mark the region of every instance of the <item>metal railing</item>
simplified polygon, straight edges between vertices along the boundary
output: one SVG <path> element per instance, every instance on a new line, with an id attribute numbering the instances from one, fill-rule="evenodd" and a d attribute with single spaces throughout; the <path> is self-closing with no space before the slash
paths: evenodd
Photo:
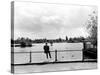
<path id="1" fill-rule="evenodd" d="M 67 52 L 72 53 L 73 52 L 79 52 L 80 51 L 81 53 L 81 57 L 83 58 L 79 61 L 83 61 L 84 60 L 83 55 L 83 50 L 54 50 L 56 51 L 50 51 L 51 55 L 53 52 L 54 56 L 53 54 L 53 60 L 54 58 L 53 62 L 58 62 L 59 61 L 58 57 L 59 59 L 59 53 L 62 53 L 62 52 L 67 54 L 65 55 L 69 55 L 68 54 Z M 42 53 L 41 55 L 45 52 L 43 51 L 32 51 L 28 52 L 12 52 L 10 53 L 14 55 L 15 58 L 15 55 L 20 54 L 20 55 L 25 54 L 29 55 L 28 56 L 24 56 L 29 58 L 27 58 L 28 60 L 27 64 L 28 63 L 35 63 L 31 61 L 33 60 L 31 59 L 36 58 L 32 55 L 37 53 L 39 53 L 37 54 Z M 76 56 L 74 55 L 70 56 L 72 57 Z M 16 64 L 14 62 L 11 64 Z M 21 63 L 21 64 L 25 64 L 23 63 Z M 18 59 L 21 57 L 17 58 Z M 63 56 L 62 59 L 64 58 Z M 15 60 L 17 59 L 12 59 Z M 40 63 L 39 61 L 38 63 Z M 75 53 L 73 53 L 73 54 L 74 54 Z M 64 54 L 62 54 L 62 55 L 63 55 Z M 25 58 L 24 59 L 26 60 Z M 67 62 L 67 59 L 66 60 Z M 20 64 L 20 63 L 19 63 L 19 64 Z"/>

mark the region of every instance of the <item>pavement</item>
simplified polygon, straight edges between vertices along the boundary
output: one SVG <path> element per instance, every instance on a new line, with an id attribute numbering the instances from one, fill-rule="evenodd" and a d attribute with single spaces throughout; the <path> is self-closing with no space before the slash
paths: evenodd
<path id="1" fill-rule="evenodd" d="M 92 69 L 96 69 L 97 67 L 97 62 L 75 62 L 71 63 L 57 63 L 49 64 L 35 65 L 15 65 L 17 66 L 12 65 L 14 68 L 14 73 L 18 74 L 21 73 L 31 73 L 36 72 L 34 73 L 39 72 L 46 72 L 59 71 L 66 71 L 77 70 L 81 70 Z"/>

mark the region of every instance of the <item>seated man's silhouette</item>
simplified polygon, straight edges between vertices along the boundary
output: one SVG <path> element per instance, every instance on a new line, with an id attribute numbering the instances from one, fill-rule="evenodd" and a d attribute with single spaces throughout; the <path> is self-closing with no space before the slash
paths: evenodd
<path id="1" fill-rule="evenodd" d="M 48 47 L 47 43 L 45 43 L 44 48 L 44 53 L 46 54 L 47 60 L 49 56 L 51 59 L 51 55 L 49 49 L 49 45 Z"/>

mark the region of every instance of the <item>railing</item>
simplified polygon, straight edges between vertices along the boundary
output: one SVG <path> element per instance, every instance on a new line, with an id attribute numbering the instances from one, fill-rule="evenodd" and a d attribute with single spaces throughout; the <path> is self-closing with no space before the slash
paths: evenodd
<path id="1" fill-rule="evenodd" d="M 14 64 L 18 64 L 33 63 L 37 63 L 52 62 L 56 62 L 63 61 L 61 62 L 66 61 L 83 61 L 84 57 L 83 59 L 83 50 L 56 50 L 54 51 L 50 51 L 51 55 L 52 58 L 50 59 L 51 58 L 47 59 L 44 52 L 45 51 L 37 51 L 23 52 L 11 52 L 11 53 L 14 57 L 14 62 L 11 63 Z"/>

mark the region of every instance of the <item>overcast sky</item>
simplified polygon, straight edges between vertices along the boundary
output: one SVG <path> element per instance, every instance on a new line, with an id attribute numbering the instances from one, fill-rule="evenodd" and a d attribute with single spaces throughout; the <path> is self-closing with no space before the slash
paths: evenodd
<path id="1" fill-rule="evenodd" d="M 61 37 L 61 38 L 65 38 L 66 34 L 69 37 L 73 37 L 84 36 L 84 37 L 88 36 L 87 31 L 86 33 L 85 27 L 86 23 L 89 18 L 89 16 L 88 15 L 92 13 L 92 12 L 97 9 L 94 7 L 85 6 L 71 5 L 54 4 L 37 3 L 25 2 L 15 2 L 14 17 L 15 15 L 14 20 L 14 37 L 15 39 L 19 37 L 28 37 L 32 39 L 41 38 L 55 39 Z"/>

